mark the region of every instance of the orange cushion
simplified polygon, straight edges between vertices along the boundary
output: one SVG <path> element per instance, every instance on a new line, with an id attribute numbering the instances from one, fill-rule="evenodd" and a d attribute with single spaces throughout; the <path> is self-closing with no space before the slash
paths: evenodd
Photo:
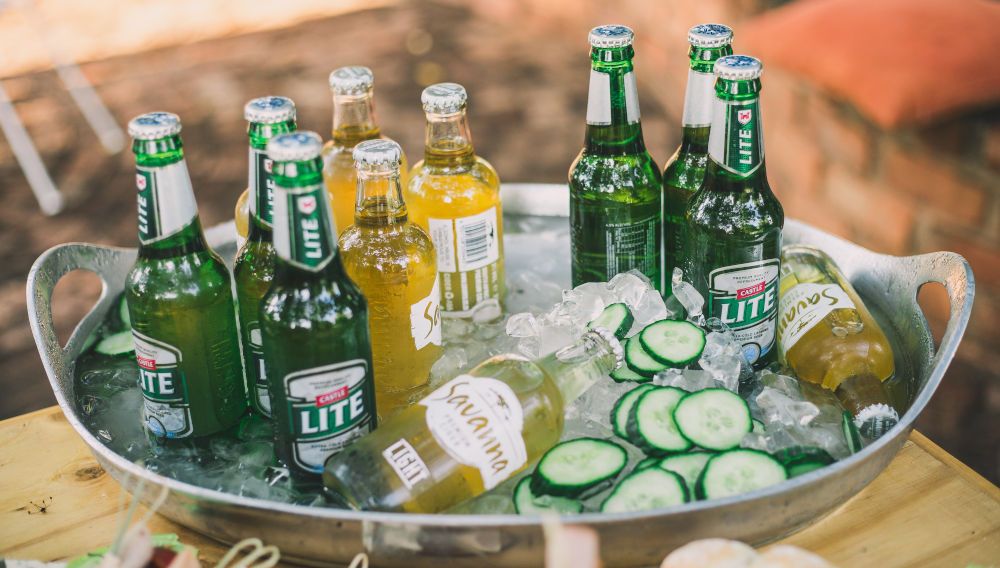
<path id="1" fill-rule="evenodd" d="M 1000 103 L 1000 3 L 988 0 L 801 0 L 747 21 L 735 33 L 734 52 L 757 56 L 764 64 L 764 89 L 768 65 L 775 65 L 798 73 L 851 102 L 863 113 L 884 128 L 931 121 L 968 109 Z"/>

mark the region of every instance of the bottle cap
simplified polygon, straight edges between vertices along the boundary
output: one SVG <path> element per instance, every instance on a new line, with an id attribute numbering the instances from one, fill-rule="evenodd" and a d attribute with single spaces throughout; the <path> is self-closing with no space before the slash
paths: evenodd
<path id="1" fill-rule="evenodd" d="M 714 67 L 714 72 L 716 77 L 728 80 L 750 80 L 759 78 L 762 73 L 762 66 L 760 61 L 753 57 L 742 55 L 728 55 L 717 60 Z"/>
<path id="2" fill-rule="evenodd" d="M 385 139 L 375 139 L 359 143 L 353 150 L 353 157 L 356 166 L 364 166 L 368 167 L 377 166 L 392 166 L 399 167 L 401 162 L 402 154 L 400 146 L 394 141 Z"/>
<path id="3" fill-rule="evenodd" d="M 313 160 L 321 155 L 323 144 L 318 134 L 308 131 L 299 131 L 279 135 L 271 139 L 266 146 L 268 157 L 275 161 L 285 162 Z"/>
<path id="4" fill-rule="evenodd" d="M 592 47 L 601 48 L 619 48 L 632 45 L 634 38 L 634 34 L 632 30 L 626 26 L 616 25 L 604 25 L 593 28 L 589 34 L 589 42 Z"/>
<path id="5" fill-rule="evenodd" d="M 264 124 L 274 124 L 296 119 L 296 109 L 292 100 L 286 97 L 274 96 L 267 96 L 265 97 L 255 98 L 247 103 L 244 108 L 244 116 L 246 121 Z"/>
<path id="6" fill-rule="evenodd" d="M 596 335 L 603 339 L 608 345 L 615 359 L 615 370 L 621 367 L 625 364 L 624 354 L 624 350 L 620 342 L 614 334 L 606 328 L 600 326 L 596 326 L 589 329 L 587 333 L 591 333 Z"/>
<path id="7" fill-rule="evenodd" d="M 733 38 L 733 30 L 729 27 L 722 24 L 699 24 L 691 28 L 688 33 L 687 39 L 691 46 L 702 48 L 712 48 L 721 47 L 730 44 Z"/>
<path id="8" fill-rule="evenodd" d="M 421 100 L 423 107 L 426 112 L 454 112 L 459 110 L 466 105 L 467 97 L 467 93 L 464 87 L 456 83 L 439 83 L 428 87 L 422 92 Z"/>
<path id="9" fill-rule="evenodd" d="M 881 403 L 877 403 L 866 407 L 859 411 L 854 418 L 854 422 L 861 434 L 865 437 L 872 440 L 880 437 L 899 422 L 899 417 L 897 411 L 888 405 Z"/>
<path id="10" fill-rule="evenodd" d="M 373 86 L 373 73 L 368 67 L 360 66 L 346 66 L 337 69 L 330 73 L 328 80 L 330 86 L 335 94 L 363 94 Z"/>
<path id="11" fill-rule="evenodd" d="M 141 140 L 155 140 L 177 134 L 181 131 L 181 123 L 179 117 L 173 113 L 163 112 L 151 112 L 133 118 L 129 123 L 128 128 L 128 132 L 131 137 Z"/>

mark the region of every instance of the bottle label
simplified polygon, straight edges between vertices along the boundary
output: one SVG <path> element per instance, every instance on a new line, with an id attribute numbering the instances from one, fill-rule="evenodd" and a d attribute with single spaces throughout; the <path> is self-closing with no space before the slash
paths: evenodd
<path id="1" fill-rule="evenodd" d="M 258 220 L 268 228 L 272 227 L 274 215 L 274 199 L 273 160 L 269 159 L 265 151 L 250 147 L 249 152 L 249 179 L 252 184 L 248 191 L 249 209 L 251 213 L 256 216 Z"/>
<path id="2" fill-rule="evenodd" d="M 138 219 L 138 231 L 139 239 L 142 244 L 149 244 L 170 237 L 191 223 L 197 215 L 197 208 L 190 178 L 184 160 L 166 166 L 151 168 L 137 166 L 136 173 Z"/>
<path id="3" fill-rule="evenodd" d="M 732 102 L 724 101 L 716 97 L 712 107 L 712 126 L 709 138 L 709 157 L 729 172 L 745 177 L 755 172 L 763 164 L 764 156 L 760 122 L 759 100 Z"/>
<path id="4" fill-rule="evenodd" d="M 471 314 L 471 310 L 480 303 L 488 301 L 498 301 L 500 290 L 500 223 L 498 208 L 494 206 L 481 213 L 467 217 L 448 219 L 428 218 L 429 232 L 437 254 L 439 278 L 441 283 L 441 305 L 445 313 L 452 316 L 464 317 Z"/>
<path id="5" fill-rule="evenodd" d="M 279 257 L 293 265 L 306 270 L 316 272 L 322 269 L 334 258 L 336 247 L 330 206 L 323 185 L 317 184 L 308 187 L 283 190 L 283 194 L 275 199 L 274 222 L 274 248 Z"/>
<path id="6" fill-rule="evenodd" d="M 410 306 L 411 335 L 414 341 L 415 347 L 418 351 L 429 344 L 440 346 L 442 342 L 442 329 L 440 313 L 440 289 L 439 282 L 436 277 L 430 295 Z"/>
<path id="7" fill-rule="evenodd" d="M 777 342 L 782 355 L 792 348 L 804 335 L 833 311 L 839 309 L 856 309 L 856 305 L 842 288 L 836 284 L 803 283 L 794 286 L 781 295 L 779 303 L 779 316 L 777 330 Z"/>
<path id="8" fill-rule="evenodd" d="M 467 375 L 460 375 L 434 391 L 418 403 L 426 407 L 427 426 L 438 445 L 453 459 L 462 464 L 479 470 L 485 489 L 489 490 L 518 471 L 526 464 L 527 454 L 523 434 L 523 411 L 520 401 L 510 387 L 497 379 Z"/>
<path id="9" fill-rule="evenodd" d="M 373 430 L 376 424 L 374 408 L 365 403 L 373 399 L 371 380 L 367 363 L 362 358 L 295 372 L 287 375 L 282 382 L 290 411 L 292 442 L 292 459 L 297 467 L 320 474 L 326 458 L 338 452 L 358 438 Z"/>
<path id="10" fill-rule="evenodd" d="M 179 368 L 183 357 L 181 351 L 172 345 L 159 341 L 133 330 L 136 357 L 139 369 L 140 387 L 144 401 L 144 420 L 146 428 L 156 437 L 177 438 L 184 438 L 193 434 L 193 426 L 188 395 L 183 371 Z"/>
<path id="11" fill-rule="evenodd" d="M 648 275 L 658 272 L 660 256 L 656 246 L 659 240 L 660 217 L 656 216 L 624 223 L 608 223 L 604 225 L 606 269 L 607 281 L 615 275 L 633 269 Z"/>
<path id="12" fill-rule="evenodd" d="M 430 471 L 417 452 L 407 440 L 402 438 L 381 452 L 384 458 L 403 483 L 407 489 L 411 489 L 419 482 L 430 477 Z"/>
<path id="13" fill-rule="evenodd" d="M 719 317 L 721 321 L 731 328 L 737 343 L 741 344 L 750 364 L 770 351 L 775 342 L 778 306 L 778 280 L 780 259 L 766 259 L 759 261 L 719 268 L 709 272 L 708 308 L 711 316 Z"/>
<path id="14" fill-rule="evenodd" d="M 699 127 L 710 126 L 712 122 L 713 101 L 715 100 L 714 91 L 715 77 L 713 73 L 706 73 L 693 70 L 689 70 L 682 118 L 683 127 Z"/>
<path id="15" fill-rule="evenodd" d="M 248 351 L 250 358 L 248 362 L 250 378 L 253 382 L 250 390 L 255 394 L 256 408 L 267 417 L 272 417 L 270 399 L 267 384 L 267 378 L 263 351 L 261 330 L 258 321 L 253 321 L 246 324 L 248 334 Z"/>
<path id="16" fill-rule="evenodd" d="M 586 122 L 592 125 L 612 125 L 612 98 L 611 75 L 597 70 L 591 69 Z M 628 124 L 640 121 L 640 116 L 636 84 L 633 70 L 624 74 L 623 78 L 626 118 Z"/>

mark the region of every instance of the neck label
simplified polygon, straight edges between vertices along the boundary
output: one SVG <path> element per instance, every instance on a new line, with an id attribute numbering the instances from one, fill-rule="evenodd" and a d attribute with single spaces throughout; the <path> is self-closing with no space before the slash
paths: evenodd
<path id="1" fill-rule="evenodd" d="M 272 174 L 273 161 L 267 155 L 265 151 L 250 147 L 249 154 L 249 178 L 250 186 L 248 194 L 250 212 L 264 225 L 268 228 L 272 227 L 274 215 L 274 196 L 275 186 Z"/>
<path id="2" fill-rule="evenodd" d="M 333 258 L 336 250 L 335 237 L 331 219 L 332 215 L 323 184 L 317 184 L 309 187 L 283 190 L 282 195 L 275 199 L 274 224 L 274 243 L 275 251 L 281 259 L 300 268 L 315 272 L 325 267 Z"/>
<path id="3" fill-rule="evenodd" d="M 713 73 L 708 73 L 689 70 L 682 119 L 682 126 L 687 127 L 703 127 L 712 125 L 712 112 L 713 102 L 715 98 L 714 91 L 715 78 Z"/>
<path id="4" fill-rule="evenodd" d="M 616 94 L 625 100 L 613 100 L 612 85 L 612 75 L 592 69 L 590 80 L 586 123 L 592 125 L 611 125 L 613 121 L 612 105 L 619 106 L 624 105 L 627 125 L 640 121 L 640 115 L 634 71 L 627 71 L 622 78 L 624 89 Z"/>
<path id="5" fill-rule="evenodd" d="M 712 109 L 713 116 L 709 142 L 709 154 L 712 160 L 731 173 L 746 177 L 753 173 L 763 164 L 764 155 L 760 123 L 759 99 L 737 102 L 728 102 L 715 98 Z"/>
<path id="6" fill-rule="evenodd" d="M 191 223 L 198 213 L 190 178 L 184 160 L 166 166 L 151 168 L 137 166 L 136 174 L 138 223 L 138 236 L 141 244 L 149 244 L 169 237 L 178 232 Z"/>

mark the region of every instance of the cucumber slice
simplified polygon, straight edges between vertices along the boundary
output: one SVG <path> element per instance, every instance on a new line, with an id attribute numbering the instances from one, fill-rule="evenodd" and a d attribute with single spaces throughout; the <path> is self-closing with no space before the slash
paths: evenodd
<path id="1" fill-rule="evenodd" d="M 792 446 L 778 451 L 774 453 L 774 457 L 785 466 L 790 478 L 807 473 L 833 463 L 835 460 L 827 451 L 819 447 L 813 446 Z"/>
<path id="2" fill-rule="evenodd" d="M 631 328 L 634 321 L 634 317 L 626 304 L 620 302 L 609 305 L 592 321 L 588 324 L 588 328 L 600 326 L 605 328 L 612 332 L 618 339 L 622 340 Z"/>
<path id="3" fill-rule="evenodd" d="M 640 395 L 629 414 L 626 430 L 628 440 L 649 454 L 659 455 L 685 451 L 691 448 L 692 443 L 680 433 L 673 417 L 674 411 L 679 401 L 687 395 L 686 391 L 673 387 L 655 387 Z"/>
<path id="4" fill-rule="evenodd" d="M 636 471 L 650 467 L 656 466 L 662 458 L 656 456 L 652 456 L 646 458 L 639 462 L 635 467 L 633 471 Z"/>
<path id="5" fill-rule="evenodd" d="M 611 378 L 616 382 L 629 382 L 644 383 L 652 380 L 652 378 L 638 374 L 627 366 L 623 366 L 618 369 L 610 373 Z"/>
<path id="6" fill-rule="evenodd" d="M 852 415 L 846 411 L 843 414 L 843 421 L 842 426 L 848 447 L 852 454 L 860 451 L 863 449 L 864 445 L 860 432 L 855 424 Z"/>
<path id="7" fill-rule="evenodd" d="M 122 331 L 106 337 L 96 344 L 95 350 L 99 353 L 110 356 L 116 356 L 134 352 L 133 336 L 131 331 Z"/>
<path id="8" fill-rule="evenodd" d="M 752 419 L 752 425 L 751 432 L 760 434 L 765 433 L 765 427 L 764 423 L 756 419 Z"/>
<path id="9" fill-rule="evenodd" d="M 580 501 L 573 499 L 548 495 L 535 496 L 531 491 L 530 486 L 531 476 L 523 478 L 516 486 L 513 495 L 513 501 L 517 514 L 543 514 L 547 513 L 570 514 L 581 513 L 583 506 Z"/>
<path id="10" fill-rule="evenodd" d="M 645 327 L 639 334 L 640 340 L 646 352 L 654 359 L 671 367 L 682 367 L 697 359 L 701 354 L 705 345 L 705 332 L 701 329 L 688 321 L 662 320 Z"/>
<path id="11" fill-rule="evenodd" d="M 683 480 L 675 473 L 653 467 L 635 471 L 624 479 L 617 486 L 601 506 L 601 511 L 611 513 L 636 511 L 669 507 L 683 504 L 689 500 L 689 492 Z"/>
<path id="12" fill-rule="evenodd" d="M 694 444 L 706 449 L 717 451 L 723 451 L 738 447 L 740 443 L 752 427 L 750 412 L 746 402 L 737 394 L 721 388 L 711 388 L 688 394 L 676 406 L 674 417 L 680 433 Z"/>
<path id="13" fill-rule="evenodd" d="M 548 495 L 567 497 L 577 497 L 590 488 L 617 475 L 626 466 L 627 454 L 622 447 L 610 441 L 592 438 L 581 438 L 557 444 L 542 456 L 535 472 L 531 477 L 531 491 L 535 496 Z"/>
<path id="14" fill-rule="evenodd" d="M 622 438 L 628 439 L 627 429 L 628 418 L 635 403 L 641 395 L 650 390 L 656 388 L 653 385 L 645 384 L 637 387 L 631 390 L 618 399 L 611 412 L 610 419 L 615 434 Z"/>
<path id="15" fill-rule="evenodd" d="M 637 334 L 627 340 L 625 347 L 625 360 L 629 368 L 642 376 L 651 378 L 655 373 L 667 369 L 669 366 L 662 363 L 651 357 L 645 350 L 640 340 L 640 334 Z"/>
<path id="16" fill-rule="evenodd" d="M 657 463 L 657 467 L 676 473 L 684 480 L 688 488 L 693 492 L 699 477 L 708 461 L 716 454 L 711 452 L 695 451 L 694 452 L 672 455 L 662 459 Z"/>
<path id="17" fill-rule="evenodd" d="M 710 499 L 731 496 L 770 486 L 785 480 L 788 476 L 786 469 L 779 461 L 765 452 L 749 449 L 736 449 L 716 455 L 709 460 L 696 484 L 696 494 L 699 499 Z"/>

